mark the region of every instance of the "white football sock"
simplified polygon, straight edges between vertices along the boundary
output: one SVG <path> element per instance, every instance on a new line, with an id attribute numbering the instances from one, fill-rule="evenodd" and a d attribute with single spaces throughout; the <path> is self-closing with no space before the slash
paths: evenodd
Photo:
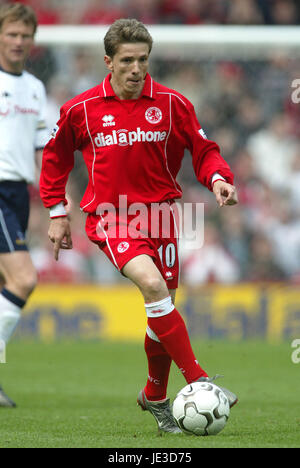
<path id="1" fill-rule="evenodd" d="M 169 296 L 159 301 L 151 303 L 146 303 L 145 306 L 147 317 L 155 318 L 156 317 L 161 317 L 170 313 L 174 310 L 175 307 L 172 302 L 171 296 Z"/>
<path id="2" fill-rule="evenodd" d="M 0 293 L 0 339 L 6 343 L 8 342 L 14 331 L 20 319 L 21 315 L 21 308 L 12 302 L 7 299 Z"/>

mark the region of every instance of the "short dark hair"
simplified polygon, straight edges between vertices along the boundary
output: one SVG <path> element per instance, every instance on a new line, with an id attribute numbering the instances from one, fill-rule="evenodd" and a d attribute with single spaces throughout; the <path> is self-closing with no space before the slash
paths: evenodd
<path id="1" fill-rule="evenodd" d="M 35 34 L 38 24 L 36 15 L 33 9 L 29 6 L 19 3 L 12 3 L 0 6 L 0 30 L 1 30 L 4 22 L 6 21 L 10 22 L 23 21 L 25 24 L 33 26 L 33 33 Z"/>
<path id="2" fill-rule="evenodd" d="M 118 45 L 126 43 L 132 43 L 143 42 L 148 44 L 150 53 L 152 49 L 153 40 L 149 32 L 143 23 L 135 19 L 118 19 L 111 25 L 108 31 L 105 36 L 104 41 L 105 52 L 109 57 L 113 57 L 117 51 Z"/>

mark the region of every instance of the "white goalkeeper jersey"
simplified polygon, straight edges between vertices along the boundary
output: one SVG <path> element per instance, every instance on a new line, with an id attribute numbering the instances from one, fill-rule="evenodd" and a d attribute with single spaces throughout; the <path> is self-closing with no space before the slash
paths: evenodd
<path id="1" fill-rule="evenodd" d="M 36 167 L 35 158 L 35 150 L 43 148 L 49 139 L 49 132 L 46 126 L 45 120 L 46 102 L 46 92 L 43 83 L 25 70 L 20 76 L 5 72 L 0 67 L 0 181 L 8 180 L 12 181 L 25 181 L 32 184 L 35 180 L 35 171 Z"/>

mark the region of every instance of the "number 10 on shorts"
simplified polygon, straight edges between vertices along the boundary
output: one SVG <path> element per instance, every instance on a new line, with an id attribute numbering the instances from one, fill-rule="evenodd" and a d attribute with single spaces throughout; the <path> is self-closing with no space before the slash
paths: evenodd
<path id="1" fill-rule="evenodd" d="M 0 340 L 0 364 L 6 363 L 6 342 L 5 344 L 4 340 Z"/>
<path id="2" fill-rule="evenodd" d="M 162 246 L 158 248 L 158 251 L 162 265 L 164 266 L 164 265 L 168 267 L 168 268 L 172 268 L 174 265 L 176 261 L 176 248 L 174 244 L 170 243 L 165 247 L 165 251 L 163 251 L 164 247 L 162 244 Z"/>

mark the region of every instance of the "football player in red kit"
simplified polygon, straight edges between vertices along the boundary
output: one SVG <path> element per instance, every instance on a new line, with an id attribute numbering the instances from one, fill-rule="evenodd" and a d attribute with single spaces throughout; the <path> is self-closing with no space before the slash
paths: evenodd
<path id="1" fill-rule="evenodd" d="M 174 422 L 167 394 L 167 387 L 171 361 L 175 362 L 188 383 L 210 379 L 195 357 L 184 321 L 175 307 L 175 294 L 178 283 L 178 230 L 174 200 L 182 197 L 181 188 L 176 180 L 186 148 L 191 152 L 195 174 L 199 181 L 214 193 L 220 206 L 237 204 L 237 196 L 230 168 L 221 156 L 217 144 L 207 139 L 197 119 L 193 106 L 184 96 L 154 81 L 148 73 L 148 63 L 152 45 L 152 38 L 143 24 L 134 19 L 120 19 L 109 28 L 104 40 L 106 54 L 104 58 L 109 73 L 102 83 L 69 101 L 62 107 L 60 119 L 44 152 L 40 183 L 40 193 L 45 207 L 50 209 L 49 239 L 54 243 L 54 256 L 58 260 L 59 250 L 72 248 L 71 230 L 65 207 L 67 203 L 65 189 L 69 174 L 73 167 L 75 150 L 81 150 L 89 175 L 89 182 L 80 206 L 87 213 L 86 228 L 87 235 L 108 257 L 118 270 L 135 284 L 143 295 L 148 320 L 145 343 L 149 374 L 146 385 L 138 396 L 138 404 L 154 416 L 160 430 L 167 432 L 181 432 Z M 147 226 L 139 237 L 124 230 L 132 219 L 132 214 L 121 209 L 120 198 L 126 196 L 127 207 L 142 203 L 147 209 Z M 159 236 L 151 236 L 151 205 L 162 203 L 168 207 L 170 218 L 170 228 L 168 234 L 164 235 L 162 226 Z M 113 229 L 108 229 L 107 206 L 113 207 Z M 223 387 L 231 407 L 237 402 L 237 396 Z M 167 266 L 165 261 L 168 248 Z"/>

